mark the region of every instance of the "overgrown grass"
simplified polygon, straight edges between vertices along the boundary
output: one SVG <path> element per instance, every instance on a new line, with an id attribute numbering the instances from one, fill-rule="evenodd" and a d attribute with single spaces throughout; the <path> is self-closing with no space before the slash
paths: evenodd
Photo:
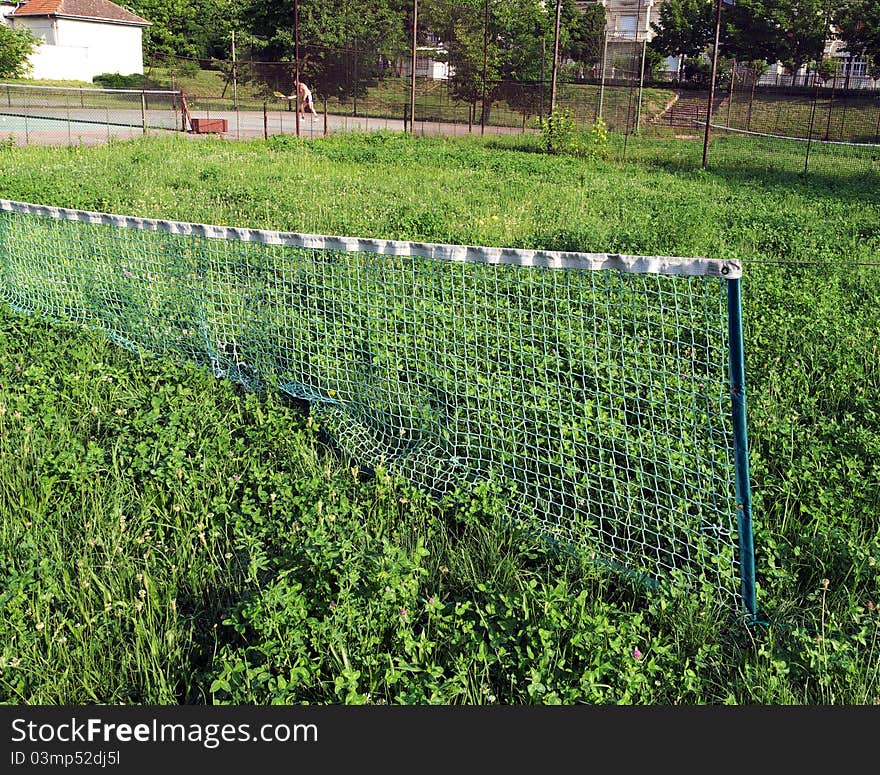
<path id="1" fill-rule="evenodd" d="M 148 139 L 90 149 L 3 148 L 0 196 L 57 205 L 204 222 L 323 233 L 527 247 L 809 262 L 801 267 L 747 262 L 745 281 L 747 368 L 761 624 L 746 627 L 730 619 L 708 590 L 647 592 L 503 526 L 503 507 L 490 489 L 440 508 L 382 475 L 367 476 L 326 443 L 305 412 L 274 395 L 245 395 L 199 370 L 123 353 L 97 335 L 4 312 L 0 322 L 0 640 L 3 644 L 0 695 L 7 702 L 423 702 L 868 703 L 878 702 L 880 561 L 880 359 L 880 283 L 875 270 L 837 262 L 876 262 L 880 251 L 880 197 L 862 178 L 755 173 L 740 167 L 700 173 L 681 165 L 700 144 L 633 140 L 631 165 L 542 155 L 531 138 L 444 140 L 380 134 L 301 142 L 286 137 L 250 143 Z"/>
<path id="2" fill-rule="evenodd" d="M 874 93 L 855 96 L 850 93 L 832 95 L 830 88 L 825 88 L 817 95 L 810 94 L 794 95 L 763 90 L 752 97 L 748 92 L 735 94 L 731 104 L 728 96 L 723 99 L 715 115 L 715 123 L 728 125 L 740 129 L 792 137 L 809 137 L 828 140 L 861 143 L 877 143 L 880 139 L 880 98 Z"/>

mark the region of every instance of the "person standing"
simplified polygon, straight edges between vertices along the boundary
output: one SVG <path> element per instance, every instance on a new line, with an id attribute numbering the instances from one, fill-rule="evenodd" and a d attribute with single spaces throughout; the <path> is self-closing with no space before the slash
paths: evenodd
<path id="1" fill-rule="evenodd" d="M 314 105 L 312 92 L 301 79 L 297 84 L 294 94 L 286 95 L 279 92 L 275 92 L 276 96 L 282 97 L 290 101 L 297 98 L 297 109 L 301 117 L 307 112 L 315 116 L 318 115 Z"/>

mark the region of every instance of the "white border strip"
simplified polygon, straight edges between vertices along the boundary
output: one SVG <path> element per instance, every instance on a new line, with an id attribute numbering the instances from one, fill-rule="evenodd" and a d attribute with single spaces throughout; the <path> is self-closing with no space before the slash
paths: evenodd
<path id="1" fill-rule="evenodd" d="M 0 199 L 0 211 L 127 228 L 165 232 L 171 234 L 321 250 L 368 253 L 406 257 L 410 256 L 451 261 L 534 266 L 557 269 L 602 270 L 612 269 L 626 273 L 702 276 L 735 279 L 742 276 L 742 263 L 735 260 L 570 252 L 440 244 L 306 234 L 200 224 L 125 216 L 32 204 Z"/>
<path id="2" fill-rule="evenodd" d="M 18 84 L 0 83 L 0 88 L 33 90 L 40 91 L 67 91 L 102 94 L 107 93 L 141 94 L 150 95 L 180 95 L 180 90 L 149 90 L 127 89 L 106 89 L 90 87 L 71 87 L 25 84 Z"/>
<path id="3" fill-rule="evenodd" d="M 795 142 L 863 148 L 872 148 L 880 150 L 880 144 L 864 143 L 855 143 L 843 141 L 835 141 L 811 138 L 777 135 L 746 130 L 715 124 L 710 124 L 711 128 L 736 134 L 740 134 L 780 140 L 795 141 Z M 695 122 L 697 125 L 705 127 L 705 122 Z"/>

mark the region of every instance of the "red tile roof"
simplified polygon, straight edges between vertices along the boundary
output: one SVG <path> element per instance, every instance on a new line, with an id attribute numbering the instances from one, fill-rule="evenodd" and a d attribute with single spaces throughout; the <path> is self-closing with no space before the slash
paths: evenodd
<path id="1" fill-rule="evenodd" d="M 17 17 L 32 16 L 58 16 L 93 19 L 141 25 L 149 24 L 148 21 L 107 0 L 27 0 L 9 15 Z"/>

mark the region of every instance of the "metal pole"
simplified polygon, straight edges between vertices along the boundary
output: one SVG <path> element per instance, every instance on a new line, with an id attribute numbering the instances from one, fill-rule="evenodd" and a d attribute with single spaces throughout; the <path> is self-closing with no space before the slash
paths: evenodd
<path id="1" fill-rule="evenodd" d="M 716 0 L 716 9 L 715 32 L 712 63 L 710 81 L 710 88 L 707 111 L 702 162 L 702 168 L 706 170 L 708 163 L 708 154 L 710 138 L 710 128 L 714 98 L 720 36 L 722 0 Z"/>
<path id="2" fill-rule="evenodd" d="M 416 79 L 416 64 L 417 58 L 416 54 L 417 38 L 418 0 L 413 0 L 412 39 L 411 73 L 409 116 L 411 130 L 410 133 L 414 135 L 415 107 Z M 406 121 L 403 128 L 406 132 Z"/>
<path id="3" fill-rule="evenodd" d="M 741 278 L 726 280 L 728 296 L 728 314 L 730 377 L 734 439 L 735 484 L 741 585 L 741 591 L 744 605 L 752 620 L 757 614 L 755 568 L 748 445 L 744 351 L 742 321 Z"/>
<path id="4" fill-rule="evenodd" d="M 831 89 L 829 100 L 828 114 L 824 140 L 830 140 L 830 136 L 833 111 L 833 104 L 835 93 L 836 72 L 835 73 Z"/>
<path id="5" fill-rule="evenodd" d="M 603 110 L 607 60 L 608 33 L 607 17 L 604 33 L 603 50 L 601 68 L 601 77 L 599 95 L 599 101 L 597 118 L 602 119 L 603 117 Z"/>
<path id="6" fill-rule="evenodd" d="M 734 59 L 731 68 L 728 100 L 727 121 L 727 128 L 730 129 L 731 125 L 731 114 L 734 91 L 734 84 L 736 72 L 736 59 Z"/>
<path id="7" fill-rule="evenodd" d="M 353 80 L 354 82 L 352 91 L 353 99 L 353 116 L 357 118 L 358 112 L 357 104 L 358 92 L 358 85 L 359 81 L 358 74 L 358 38 L 355 34 L 354 45 L 353 76 Z"/>
<path id="8" fill-rule="evenodd" d="M 546 33 L 542 33 L 542 44 L 541 67 L 541 95 L 540 116 L 543 117 L 544 113 L 546 84 L 545 81 L 546 47 Z"/>
<path id="9" fill-rule="evenodd" d="M 232 66 L 233 92 L 233 104 L 234 110 L 238 111 L 237 92 L 237 65 L 235 41 L 235 32 L 234 28 L 231 32 L 231 44 Z"/>
<path id="10" fill-rule="evenodd" d="M 487 65 L 488 32 L 489 10 L 489 0 L 485 0 L 484 9 L 484 36 L 483 55 L 482 78 L 482 96 L 481 119 L 481 135 L 485 134 L 486 93 Z"/>
<path id="11" fill-rule="evenodd" d="M 143 134 L 147 134 L 146 117 L 146 102 L 144 93 L 142 90 L 141 95 L 141 102 L 142 124 L 142 130 Z"/>
<path id="12" fill-rule="evenodd" d="M 556 106 L 559 51 L 562 0 L 556 0 L 556 7 L 553 54 L 551 78 L 551 87 L 550 110 L 551 115 L 555 110 Z"/>
<path id="13" fill-rule="evenodd" d="M 296 137 L 300 137 L 300 80 L 299 57 L 299 39 L 298 18 L 299 4 L 298 0 L 294 0 L 295 55 L 295 107 L 296 111 L 295 128 Z"/>
<path id="14" fill-rule="evenodd" d="M 646 0 L 646 18 L 645 37 L 643 41 L 643 45 L 641 61 L 639 89 L 638 94 L 637 112 L 636 135 L 640 133 L 640 124 L 642 108 L 642 101 L 644 85 L 644 80 L 646 60 L 646 51 L 648 39 L 648 33 L 650 29 L 650 10 L 653 4 L 653 0 Z"/>
<path id="15" fill-rule="evenodd" d="M 817 80 L 817 83 L 813 102 L 811 108 L 810 120 L 808 134 L 804 170 L 804 176 L 808 175 L 809 161 L 810 153 L 812 142 L 819 90 Z"/>

